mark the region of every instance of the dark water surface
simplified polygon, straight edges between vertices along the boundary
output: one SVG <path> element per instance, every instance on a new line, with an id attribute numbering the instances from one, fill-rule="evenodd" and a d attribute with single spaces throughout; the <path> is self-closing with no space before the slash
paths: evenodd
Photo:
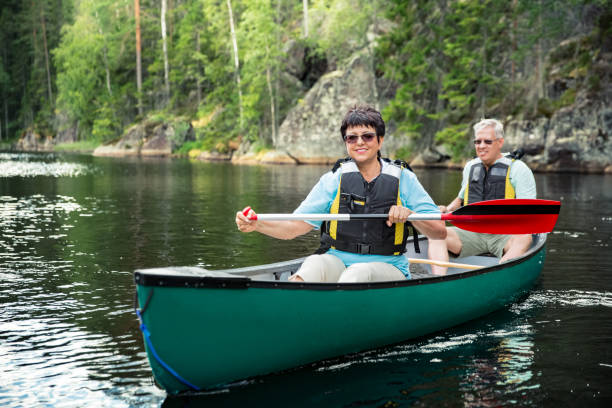
<path id="1" fill-rule="evenodd" d="M 384 406 L 612 406 L 612 175 L 536 174 L 539 198 L 562 200 L 561 216 L 554 232 L 549 236 L 547 260 L 540 281 L 528 297 L 508 308 L 461 326 L 396 346 L 372 351 L 277 375 L 270 375 L 213 393 L 192 398 L 168 398 L 153 383 L 133 308 L 134 288 L 132 272 L 135 268 L 175 265 L 197 265 L 213 269 L 236 267 L 285 260 L 309 254 L 317 247 L 317 232 L 289 242 L 236 231 L 233 213 L 249 204 L 260 212 L 291 212 L 328 166 L 238 166 L 225 163 L 199 163 L 182 160 L 107 159 L 65 155 L 0 153 L 0 406 L 293 406 L 375 407 Z M 460 182 L 461 172 L 421 169 L 416 174 L 437 203 L 451 202 Z"/>

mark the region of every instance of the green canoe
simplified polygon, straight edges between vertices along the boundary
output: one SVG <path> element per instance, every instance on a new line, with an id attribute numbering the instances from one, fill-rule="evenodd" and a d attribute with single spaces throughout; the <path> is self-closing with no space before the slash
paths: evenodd
<path id="1" fill-rule="evenodd" d="M 510 304 L 530 289 L 539 276 L 544 262 L 546 234 L 534 235 L 533 246 L 524 256 L 502 264 L 491 256 L 477 256 L 453 260 L 462 263 L 482 265 L 481 269 L 470 270 L 450 269 L 447 276 L 432 276 L 428 266 L 418 265 L 420 272 L 413 272 L 412 280 L 371 283 L 337 284 L 288 282 L 287 277 L 299 267 L 302 259 L 252 267 L 218 271 L 211 271 L 196 267 L 173 267 L 136 270 L 135 278 L 141 323 L 147 355 L 156 381 L 170 394 L 216 387 L 233 381 L 274 372 L 325 359 L 396 343 L 451 327 L 479 317 Z M 427 240 L 421 240 L 421 255 L 410 249 L 406 256 L 419 257 L 427 253 Z"/>

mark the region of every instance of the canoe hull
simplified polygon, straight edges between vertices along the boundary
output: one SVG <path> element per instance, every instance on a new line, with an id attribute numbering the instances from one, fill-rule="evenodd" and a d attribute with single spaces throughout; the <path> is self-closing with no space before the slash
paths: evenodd
<path id="1" fill-rule="evenodd" d="M 154 376 L 159 384 L 171 394 L 191 390 L 159 363 L 160 359 L 190 383 L 200 388 L 210 388 L 232 381 L 282 370 L 324 359 L 400 342 L 460 324 L 504 307 L 529 291 L 539 276 L 545 257 L 544 244 L 518 262 L 491 267 L 483 271 L 444 277 L 409 281 L 402 283 L 341 285 L 256 282 L 226 286 L 182 287 L 137 285 L 139 305 L 145 305 L 142 321 L 150 334 L 150 344 L 145 344 Z M 150 345 L 154 346 L 157 358 L 153 354 Z"/>

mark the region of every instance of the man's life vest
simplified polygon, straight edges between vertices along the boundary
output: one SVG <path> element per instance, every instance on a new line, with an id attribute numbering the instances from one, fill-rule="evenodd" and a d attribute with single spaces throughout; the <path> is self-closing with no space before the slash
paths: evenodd
<path id="1" fill-rule="evenodd" d="M 515 198 L 516 194 L 509 177 L 511 164 L 516 159 L 511 156 L 504 156 L 487 169 L 480 160 L 471 167 L 467 184 L 464 192 L 463 205 L 465 205 L 481 201 L 496 199 L 510 199 Z"/>
<path id="2" fill-rule="evenodd" d="M 382 159 L 382 168 L 379 176 L 369 183 L 365 181 L 354 161 L 350 159 L 343 159 L 338 161 L 332 170 L 334 173 L 340 166 L 342 172 L 336 196 L 331 206 L 330 213 L 347 214 L 374 214 L 387 213 L 392 205 L 401 205 L 399 190 L 400 177 L 403 167 L 409 168 L 406 163 L 404 167 L 400 161 L 393 162 L 388 159 Z M 398 255 L 404 252 L 407 238 L 407 229 L 410 223 L 395 223 L 390 228 L 382 218 L 373 220 L 340 222 L 332 221 L 325 223 L 322 227 L 321 241 L 322 245 L 317 254 L 327 251 L 330 247 L 338 250 L 361 254 Z"/>

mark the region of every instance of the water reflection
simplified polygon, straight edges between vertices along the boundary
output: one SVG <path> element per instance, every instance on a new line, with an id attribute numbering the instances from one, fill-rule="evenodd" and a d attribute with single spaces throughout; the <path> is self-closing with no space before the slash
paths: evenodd
<path id="1" fill-rule="evenodd" d="M 96 171 L 89 166 L 80 163 L 64 162 L 58 162 L 56 156 L 52 154 L 37 154 L 15 153 L 0 153 L 0 177 L 34 177 L 39 176 L 62 177 L 75 177 L 85 175 Z"/>
<path id="2" fill-rule="evenodd" d="M 76 202 L 76 198 L 59 194 L 52 196 L 36 195 L 22 197 L 0 196 L 0 303 L 2 307 L 0 322 L 0 366 L 3 372 L 0 384 L 0 401 L 2 405 L 29 406 L 45 405 L 54 406 L 61 400 L 63 406 L 81 406 L 84 400 L 97 401 L 114 401 L 117 406 L 120 400 L 149 401 L 159 394 L 147 385 L 148 391 L 138 398 L 126 396 L 123 391 L 108 385 L 119 382 L 143 390 L 142 378 L 146 378 L 147 365 L 138 336 L 133 333 L 134 324 L 132 310 L 125 302 L 131 295 L 129 288 L 131 274 L 111 274 L 114 282 L 124 282 L 124 288 L 118 290 L 108 286 L 110 273 L 90 268 L 92 253 L 84 252 L 72 235 L 81 216 L 98 212 L 95 205 L 96 200 L 85 200 L 83 205 Z M 103 275 L 100 280 L 95 277 L 96 273 Z"/>
<path id="3" fill-rule="evenodd" d="M 249 205 L 266 212 L 291 212 L 329 166 L 235 166 L 224 163 L 194 163 L 184 160 L 152 159 L 106 159 L 83 156 L 0 153 L 0 161 L 12 164 L 71 163 L 89 170 L 73 178 L 68 172 L 58 177 L 34 176 L 0 177 L 0 396 L 0 406 L 77 406 L 184 405 L 374 406 L 541 405 L 573 401 L 587 405 L 612 397 L 609 380 L 612 364 L 610 356 L 612 292 L 612 253 L 608 250 L 612 234 L 612 177 L 575 175 L 536 175 L 540 197 L 563 200 L 562 212 L 555 232 L 549 236 L 549 253 L 539 286 L 525 299 L 500 312 L 471 323 L 404 344 L 362 353 L 289 372 L 249 380 L 208 395 L 184 399 L 168 398 L 154 386 L 132 306 L 134 291 L 132 272 L 136 268 L 169 265 L 197 265 L 219 269 L 285 260 L 309 254 L 317 247 L 318 235 L 315 231 L 294 241 L 280 241 L 254 234 L 239 234 L 234 227 L 234 211 Z M 437 202 L 450 203 L 460 182 L 461 173 L 438 170 L 417 170 L 417 175 Z"/>

